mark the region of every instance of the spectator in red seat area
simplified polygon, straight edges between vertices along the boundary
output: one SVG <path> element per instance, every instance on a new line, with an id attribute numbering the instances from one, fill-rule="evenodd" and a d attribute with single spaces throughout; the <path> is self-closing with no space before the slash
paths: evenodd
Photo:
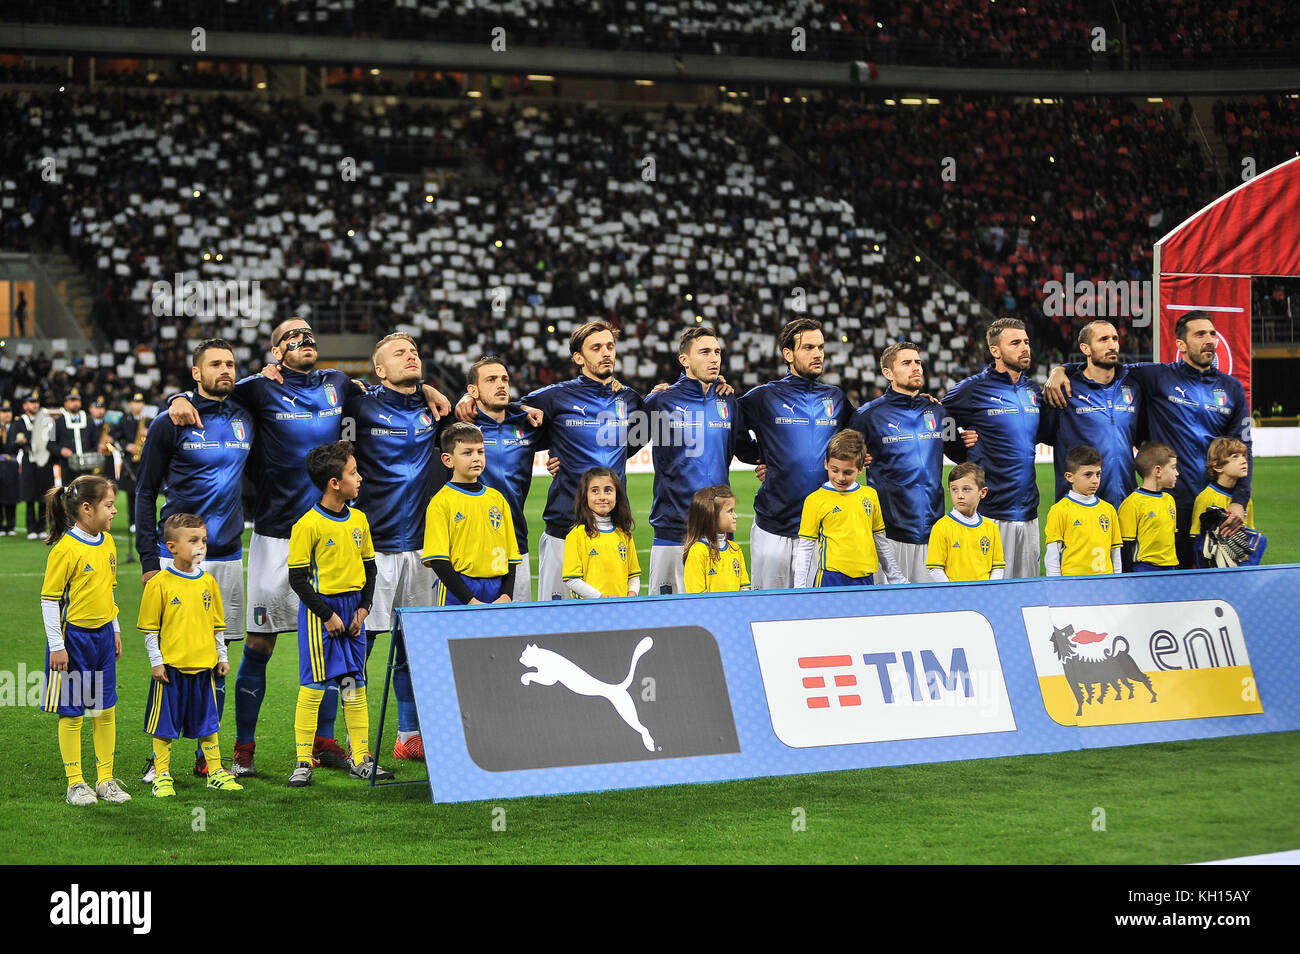
<path id="1" fill-rule="evenodd" d="M 803 149 L 813 163 L 829 171 L 856 207 L 880 207 L 965 286 L 995 310 L 1006 309 L 1031 321 L 1040 314 L 1043 282 L 1070 272 L 1081 279 L 1150 278 L 1150 245 L 1170 227 L 1217 196 L 1220 184 L 1205 170 L 1199 147 L 1188 141 L 1172 110 L 1115 100 L 1074 100 L 1059 104 L 1021 105 L 986 98 L 946 100 L 939 106 L 895 108 L 850 101 L 768 107 L 767 124 Z M 1149 332 L 1126 329 L 1125 352 L 1149 352 Z M 939 175 L 939 157 L 954 157 L 955 182 Z M 1069 352 L 1068 334 L 1055 344 Z M 1053 337 L 1060 333 L 1056 324 L 1047 323 Z"/>

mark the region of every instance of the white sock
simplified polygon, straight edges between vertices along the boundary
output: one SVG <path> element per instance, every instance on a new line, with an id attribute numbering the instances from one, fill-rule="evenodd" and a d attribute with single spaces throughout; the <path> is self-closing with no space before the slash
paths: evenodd
<path id="1" fill-rule="evenodd" d="M 417 736 L 420 734 L 418 730 L 414 731 L 409 731 L 405 732 L 401 731 L 398 732 L 398 741 L 402 743 L 408 742 L 410 738 Z"/>

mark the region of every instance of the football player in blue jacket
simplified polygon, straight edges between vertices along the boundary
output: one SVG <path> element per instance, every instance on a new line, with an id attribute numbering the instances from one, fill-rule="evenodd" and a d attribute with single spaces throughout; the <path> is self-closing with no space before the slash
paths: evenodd
<path id="1" fill-rule="evenodd" d="M 677 357 L 684 371 L 675 384 L 651 394 L 644 400 L 653 436 L 654 489 L 650 520 L 654 535 L 651 552 L 648 594 L 685 593 L 682 551 L 685 538 L 687 513 L 694 494 L 705 487 L 728 484 L 731 459 L 739 452 L 738 443 L 749 446 L 748 436 L 737 427 L 737 398 L 729 392 L 724 396 L 718 392 L 723 348 L 713 328 L 694 324 L 681 333 Z M 750 454 L 740 453 L 750 463 Z"/>
<path id="2" fill-rule="evenodd" d="M 889 345 L 880 356 L 880 368 L 890 387 L 879 397 L 860 408 L 853 414 L 849 426 L 861 434 L 872 461 L 864 480 L 878 492 L 888 540 L 900 569 L 909 582 L 931 582 L 931 577 L 925 565 L 929 535 L 934 523 L 944 514 L 943 459 L 945 424 L 942 405 L 920 392 L 924 381 L 924 369 L 919 346 L 908 340 Z M 973 445 L 978 435 L 972 429 L 962 439 Z M 885 582 L 884 574 L 878 571 L 876 583 Z"/>
<path id="3" fill-rule="evenodd" d="M 1144 391 L 1128 368 L 1118 363 L 1119 337 L 1116 327 L 1108 320 L 1098 319 L 1083 326 L 1078 333 L 1078 343 L 1087 363 L 1069 374 L 1073 392 L 1064 409 L 1056 408 L 1049 399 L 1043 409 L 1044 441 L 1053 445 L 1056 480 L 1055 500 L 1061 500 L 1071 488 L 1065 477 L 1065 458 L 1074 447 L 1093 446 L 1102 456 L 1101 484 L 1096 495 L 1117 509 L 1137 486 L 1134 467 L 1135 446 L 1138 442 Z"/>
<path id="4" fill-rule="evenodd" d="M 1177 455 L 1180 473 L 1179 481 L 1171 490 L 1177 508 L 1176 546 L 1180 568 L 1195 568 L 1190 525 L 1195 496 L 1209 482 L 1204 468 L 1210 443 L 1217 437 L 1234 437 L 1244 442 L 1252 458 L 1252 420 L 1243 385 L 1236 378 L 1217 369 L 1216 357 L 1220 343 L 1213 316 L 1205 311 L 1188 311 L 1177 320 L 1174 331 L 1178 353 L 1175 360 L 1165 363 L 1135 363 L 1122 366 L 1144 392 L 1144 431 L 1151 440 L 1169 445 Z M 1245 525 L 1246 505 L 1251 495 L 1249 476 L 1236 484 L 1220 534 L 1227 537 Z M 1082 367 L 1076 364 L 1054 368 L 1048 382 L 1048 398 L 1059 408 L 1076 392 L 1068 374 Z"/>
<path id="5" fill-rule="evenodd" d="M 531 392 L 520 403 L 542 412 L 551 450 L 561 464 L 550 486 L 543 516 L 545 530 L 540 539 L 538 561 L 538 600 L 569 599 L 569 589 L 563 582 L 564 541 L 574 522 L 574 498 L 582 473 L 593 467 L 608 467 L 625 484 L 626 460 L 648 442 L 648 427 L 632 427 L 637 420 L 644 422 L 642 397 L 627 387 L 613 388 L 616 363 L 616 330 L 606 322 L 597 320 L 584 323 L 571 333 L 569 348 L 578 376 Z"/>
<path id="6" fill-rule="evenodd" d="M 739 401 L 741 427 L 752 435 L 757 445 L 757 457 L 766 467 L 766 476 L 755 497 L 755 521 L 751 534 L 752 589 L 790 588 L 793 584 L 794 558 L 804 500 L 826 480 L 825 455 L 830 439 L 847 425 L 853 409 L 840 388 L 818 382 L 825 366 L 825 339 L 820 322 L 801 317 L 785 324 L 777 339 L 789 372 L 783 378 L 751 388 Z"/>
<path id="7" fill-rule="evenodd" d="M 969 460 L 984 468 L 988 493 L 980 507 L 980 513 L 996 522 L 1003 542 L 1007 578 L 1039 576 L 1041 549 L 1037 513 L 1039 496 L 1035 471 L 1035 447 L 1042 439 L 1042 394 L 1040 386 L 1027 375 L 1032 361 L 1026 324 L 1016 318 L 1002 318 L 991 323 L 985 337 L 993 361 L 983 370 L 959 382 L 944 396 L 943 407 L 959 427 L 976 430 L 980 440 L 967 450 L 957 441 L 946 442 L 946 450 L 955 461 Z"/>

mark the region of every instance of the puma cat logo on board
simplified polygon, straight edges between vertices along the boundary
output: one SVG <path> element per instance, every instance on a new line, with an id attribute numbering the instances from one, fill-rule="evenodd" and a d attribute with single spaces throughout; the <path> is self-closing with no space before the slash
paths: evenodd
<path id="1" fill-rule="evenodd" d="M 638 732 L 647 751 L 655 752 L 655 742 L 648 729 L 641 723 L 629 690 L 639 659 L 654 646 L 651 636 L 644 636 L 633 651 L 627 677 L 618 684 L 605 683 L 595 678 L 568 659 L 553 651 L 541 648 L 534 644 L 527 644 L 519 659 L 520 663 L 532 670 L 521 675 L 520 680 L 525 687 L 532 684 L 551 685 L 559 683 L 578 695 L 605 697 L 629 727 Z"/>

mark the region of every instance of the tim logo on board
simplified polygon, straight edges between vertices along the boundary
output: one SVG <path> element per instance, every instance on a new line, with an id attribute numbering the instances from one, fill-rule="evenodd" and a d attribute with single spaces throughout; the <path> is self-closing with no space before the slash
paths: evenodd
<path id="1" fill-rule="evenodd" d="M 734 753 L 740 750 L 717 642 L 711 633 L 699 626 L 682 626 L 613 631 L 447 640 L 469 756 L 486 771 L 508 771 Z"/>
<path id="2" fill-rule="evenodd" d="M 992 626 L 983 615 L 971 611 L 805 620 L 762 621 L 750 623 L 775 735 L 787 746 L 798 748 L 1016 731 Z"/>
<path id="3" fill-rule="evenodd" d="M 1054 722 L 1069 726 L 1110 725 L 1263 713 L 1263 709 L 1238 616 L 1230 604 L 1221 599 L 1061 607 L 1038 606 L 1021 608 L 1045 709 Z"/>

